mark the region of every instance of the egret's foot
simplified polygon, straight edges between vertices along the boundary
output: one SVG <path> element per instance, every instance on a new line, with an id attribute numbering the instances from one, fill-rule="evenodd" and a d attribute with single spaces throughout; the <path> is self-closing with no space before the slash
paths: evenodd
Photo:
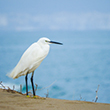
<path id="1" fill-rule="evenodd" d="M 35 99 L 38 97 L 34 96 L 32 97 Z"/>
<path id="2" fill-rule="evenodd" d="M 31 97 L 28 95 L 26 95 L 26 97 Z"/>
<path id="3" fill-rule="evenodd" d="M 38 99 L 46 99 L 46 98 L 38 96 L 38 95 L 34 96 L 33 97 L 33 98 Z"/>

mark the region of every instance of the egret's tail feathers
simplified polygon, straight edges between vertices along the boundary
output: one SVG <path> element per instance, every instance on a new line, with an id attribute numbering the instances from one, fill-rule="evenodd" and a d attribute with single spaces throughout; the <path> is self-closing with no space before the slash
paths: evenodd
<path id="1" fill-rule="evenodd" d="M 12 72 L 8 73 L 7 74 L 8 77 L 15 79 L 16 78 L 15 73 L 12 69 Z"/>
<path id="2" fill-rule="evenodd" d="M 18 69 L 15 69 L 18 67 L 15 67 L 11 72 L 7 74 L 7 76 L 14 79 L 18 78 L 18 73 L 19 73 Z"/>
<path id="3" fill-rule="evenodd" d="M 9 77 L 15 79 L 21 76 L 26 75 L 27 71 L 27 69 L 26 69 L 22 71 L 18 70 L 20 69 L 15 69 L 18 67 L 15 67 L 11 72 L 6 75 Z"/>

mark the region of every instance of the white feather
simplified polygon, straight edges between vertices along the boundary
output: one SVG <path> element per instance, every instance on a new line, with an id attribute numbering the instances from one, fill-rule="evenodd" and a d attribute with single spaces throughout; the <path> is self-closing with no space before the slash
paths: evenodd
<path id="1" fill-rule="evenodd" d="M 38 42 L 34 43 L 25 51 L 20 60 L 16 66 L 12 71 L 10 74 L 7 74 L 8 76 L 14 79 L 19 77 L 23 75 L 27 75 L 25 74 L 30 73 L 32 72 L 40 65 L 43 60 L 47 55 L 49 51 L 49 49 L 50 47 L 48 42 L 44 42 L 46 41 L 50 41 L 49 39 L 45 38 L 40 38 Z"/>

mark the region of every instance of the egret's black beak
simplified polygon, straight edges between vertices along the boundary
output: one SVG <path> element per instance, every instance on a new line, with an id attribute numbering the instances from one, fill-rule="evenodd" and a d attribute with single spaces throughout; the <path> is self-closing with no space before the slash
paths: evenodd
<path id="1" fill-rule="evenodd" d="M 49 41 L 49 43 L 56 44 L 63 45 L 63 43 L 61 43 L 53 41 Z"/>

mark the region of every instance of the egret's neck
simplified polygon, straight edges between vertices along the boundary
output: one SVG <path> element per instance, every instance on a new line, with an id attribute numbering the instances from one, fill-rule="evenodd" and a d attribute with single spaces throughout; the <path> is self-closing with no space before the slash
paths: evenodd
<path id="1" fill-rule="evenodd" d="M 49 52 L 50 46 L 51 45 L 40 43 L 38 43 L 42 50 L 47 52 L 48 50 Z"/>

